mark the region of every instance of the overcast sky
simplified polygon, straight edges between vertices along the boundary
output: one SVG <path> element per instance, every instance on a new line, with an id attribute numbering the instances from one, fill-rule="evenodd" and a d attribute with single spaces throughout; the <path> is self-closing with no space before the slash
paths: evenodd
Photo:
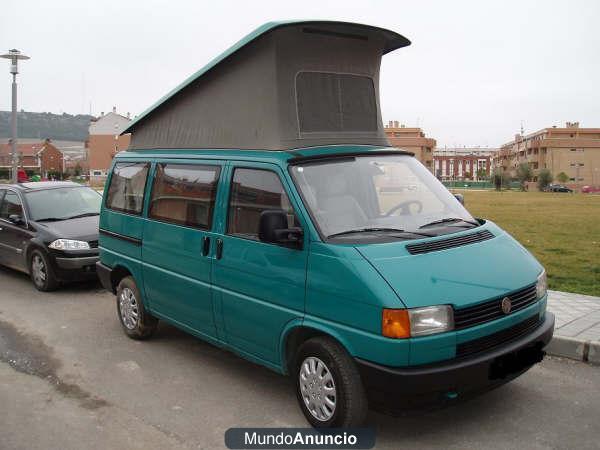
<path id="1" fill-rule="evenodd" d="M 442 146 L 497 146 L 511 139 L 523 124 L 526 133 L 568 121 L 579 121 L 583 126 L 600 128 L 600 1 L 524 1 L 377 1 L 353 0 L 253 1 L 105 0 L 98 2 L 67 0 L 3 0 L 0 18 L 0 50 L 18 48 L 33 58 L 21 64 L 19 110 L 73 113 L 98 113 L 117 107 L 118 112 L 138 114 L 204 64 L 264 22 L 282 19 L 322 19 L 354 21 L 392 29 L 412 40 L 412 45 L 384 56 L 381 75 L 381 102 L 384 122 L 395 119 L 409 126 L 420 126 Z M 0 110 L 10 110 L 10 77 L 7 60 L 0 64 Z"/>

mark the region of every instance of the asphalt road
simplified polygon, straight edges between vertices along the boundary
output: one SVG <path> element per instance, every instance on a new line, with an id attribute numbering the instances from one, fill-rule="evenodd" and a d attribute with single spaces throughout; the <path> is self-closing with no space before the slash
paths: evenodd
<path id="1" fill-rule="evenodd" d="M 154 339 L 144 342 L 131 341 L 122 333 L 116 317 L 114 297 L 95 284 L 71 286 L 51 294 L 36 292 L 25 275 L 0 267 L 0 449 L 137 449 L 222 448 L 224 431 L 230 427 L 249 426 L 263 427 L 306 426 L 288 379 L 189 336 L 168 325 L 161 325 Z M 371 412 L 368 422 L 377 429 L 377 448 L 504 448 L 600 448 L 600 368 L 558 359 L 548 359 L 517 380 L 484 396 L 442 410 L 414 413 L 396 419 Z"/>

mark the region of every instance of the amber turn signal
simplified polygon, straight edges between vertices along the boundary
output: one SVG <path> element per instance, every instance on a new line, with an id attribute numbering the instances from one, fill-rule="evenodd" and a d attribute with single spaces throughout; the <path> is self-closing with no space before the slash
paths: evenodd
<path id="1" fill-rule="evenodd" d="M 404 309 L 383 309 L 382 318 L 382 335 L 391 338 L 410 338 L 410 323 L 408 311 Z"/>

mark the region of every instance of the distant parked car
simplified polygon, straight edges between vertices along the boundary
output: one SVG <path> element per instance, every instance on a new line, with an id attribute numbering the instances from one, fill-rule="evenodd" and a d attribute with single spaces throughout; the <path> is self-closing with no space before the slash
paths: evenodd
<path id="1" fill-rule="evenodd" d="M 591 186 L 585 185 L 587 186 L 583 186 L 581 190 L 582 193 L 600 193 L 600 186 Z"/>
<path id="2" fill-rule="evenodd" d="M 55 289 L 63 282 L 96 278 L 95 264 L 98 260 L 98 224 L 101 201 L 101 196 L 91 188 L 70 182 L 36 182 L 7 185 L 0 185 L 0 264 L 28 273 L 37 289 L 41 291 L 50 291 Z"/>
<path id="3" fill-rule="evenodd" d="M 573 190 L 563 185 L 549 185 L 546 189 L 547 192 L 560 192 L 571 193 L 574 191 Z"/>
<path id="4" fill-rule="evenodd" d="M 29 179 L 25 170 L 23 169 L 18 169 L 17 174 L 17 179 L 19 183 L 21 183 L 29 181 Z"/>

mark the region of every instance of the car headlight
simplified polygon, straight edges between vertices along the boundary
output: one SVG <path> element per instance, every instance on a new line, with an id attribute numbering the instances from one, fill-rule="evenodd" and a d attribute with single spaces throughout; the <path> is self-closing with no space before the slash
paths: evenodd
<path id="1" fill-rule="evenodd" d="M 547 291 L 547 279 L 546 272 L 544 269 L 541 274 L 538 276 L 536 284 L 536 288 L 537 298 L 540 299 L 546 295 Z"/>
<path id="2" fill-rule="evenodd" d="M 57 250 L 85 250 L 90 249 L 89 243 L 85 241 L 74 240 L 66 239 L 58 239 L 49 244 L 49 248 Z"/>
<path id="3" fill-rule="evenodd" d="M 435 306 L 422 308 L 410 309 L 408 310 L 410 322 L 411 336 L 417 336 L 433 334 L 448 331 L 454 329 L 453 310 L 449 305 L 441 305 L 439 306 Z"/>
<path id="4" fill-rule="evenodd" d="M 431 307 L 407 309 L 384 309 L 382 319 L 382 334 L 387 337 L 396 338 L 404 338 L 429 335 L 449 331 L 454 329 L 454 320 L 452 307 L 448 305 L 429 306 Z"/>

